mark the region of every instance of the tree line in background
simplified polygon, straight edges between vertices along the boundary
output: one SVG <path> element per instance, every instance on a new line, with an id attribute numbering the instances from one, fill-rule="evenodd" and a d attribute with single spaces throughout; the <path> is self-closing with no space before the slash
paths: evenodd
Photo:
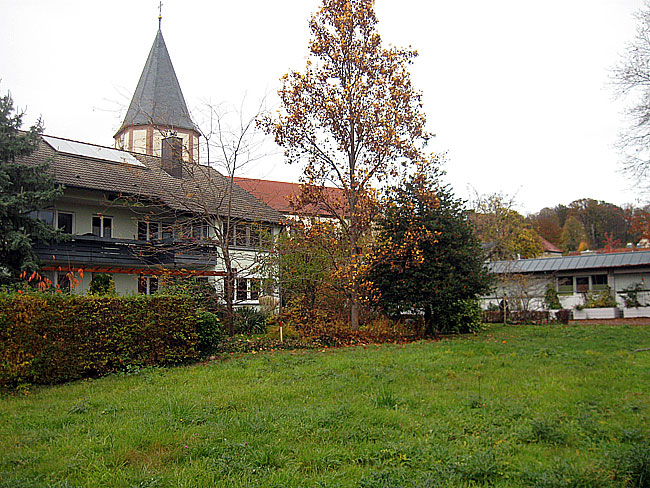
<path id="1" fill-rule="evenodd" d="M 576 251 L 588 249 L 614 249 L 629 246 L 638 246 L 642 240 L 650 238 L 650 205 L 641 206 L 627 205 L 621 207 L 607 202 L 586 198 L 572 202 L 568 205 L 558 205 L 552 208 L 548 207 L 528 217 L 533 229 L 543 238 L 565 251 Z"/>
<path id="2" fill-rule="evenodd" d="M 503 194 L 479 195 L 469 204 L 477 235 L 483 244 L 490 260 L 504 260 L 522 258 L 533 258 L 541 255 L 544 251 L 543 239 L 558 248 L 564 253 L 588 250 L 613 250 L 627 247 L 650 246 L 643 241 L 650 238 L 650 205 L 636 206 L 630 204 L 622 207 L 603 201 L 587 198 L 576 200 L 567 205 L 560 204 L 553 207 L 546 207 L 536 213 L 526 216 L 515 210 L 516 204 L 513 198 Z"/>

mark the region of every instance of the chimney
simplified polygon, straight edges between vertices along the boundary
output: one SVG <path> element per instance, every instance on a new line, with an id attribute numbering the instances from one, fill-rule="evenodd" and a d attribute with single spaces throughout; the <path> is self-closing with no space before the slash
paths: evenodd
<path id="1" fill-rule="evenodd" d="M 182 178 L 182 167 L 183 163 L 182 158 L 182 138 L 173 136 L 162 139 L 162 169 L 173 177 L 178 178 Z"/>

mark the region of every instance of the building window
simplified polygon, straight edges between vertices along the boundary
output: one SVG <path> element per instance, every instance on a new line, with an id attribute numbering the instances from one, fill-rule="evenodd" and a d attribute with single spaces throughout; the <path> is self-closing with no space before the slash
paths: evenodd
<path id="1" fill-rule="evenodd" d="M 190 221 L 182 223 L 179 229 L 180 235 L 182 239 L 201 240 L 208 239 L 210 234 L 209 233 L 209 228 L 208 224 L 199 222 L 193 222 Z"/>
<path id="2" fill-rule="evenodd" d="M 240 223 L 236 224 L 231 224 L 230 240 L 230 244 L 234 246 L 241 247 L 257 248 L 266 247 L 270 237 L 272 234 L 272 228 L 269 226 L 257 223 L 249 224 Z"/>
<path id="3" fill-rule="evenodd" d="M 255 300 L 255 301 L 259 299 L 260 291 L 260 280 L 258 279 L 249 279 L 249 292 L 250 300 Z"/>
<path id="4" fill-rule="evenodd" d="M 570 295 L 576 293 L 586 293 L 590 291 L 597 291 L 595 292 L 606 290 L 608 286 L 608 278 L 606 274 L 600 274 L 598 275 L 571 277 L 559 277 L 557 280 L 557 289 L 559 294 L 564 295 Z"/>
<path id="5" fill-rule="evenodd" d="M 591 289 L 594 291 L 602 291 L 606 290 L 608 286 L 608 282 L 607 275 L 604 274 L 600 275 L 591 275 Z"/>
<path id="6" fill-rule="evenodd" d="M 54 227 L 55 219 L 55 210 L 41 210 L 39 211 L 31 211 L 28 215 L 32 218 L 37 219 L 48 225 Z"/>
<path id="7" fill-rule="evenodd" d="M 235 296 L 236 301 L 246 301 L 248 298 L 247 278 L 238 278 L 236 279 Z"/>
<path id="8" fill-rule="evenodd" d="M 154 241 L 159 239 L 160 233 L 160 228 L 161 224 L 159 222 L 139 221 L 138 224 L 138 240 L 145 241 Z"/>
<path id="9" fill-rule="evenodd" d="M 577 293 L 585 293 L 589 291 L 589 278 L 588 276 L 586 277 L 576 277 L 575 280 L 575 289 Z"/>
<path id="10" fill-rule="evenodd" d="M 260 280 L 255 278 L 237 278 L 235 282 L 235 297 L 236 301 L 256 301 L 259 299 L 260 291 Z"/>
<path id="11" fill-rule="evenodd" d="M 73 234 L 74 230 L 73 224 L 74 222 L 74 214 L 70 212 L 56 211 L 56 228 L 64 233 L 69 234 Z"/>
<path id="12" fill-rule="evenodd" d="M 113 228 L 113 218 L 101 215 L 96 215 L 92 217 L 92 234 L 98 237 L 112 238 L 113 234 L 112 230 Z"/>
<path id="13" fill-rule="evenodd" d="M 138 282 L 138 293 L 143 294 L 149 295 L 155 293 L 158 289 L 158 276 L 150 276 L 140 275 Z"/>
<path id="14" fill-rule="evenodd" d="M 201 223 L 197 223 L 192 225 L 191 232 L 191 237 L 198 240 L 207 239 L 209 236 L 209 228 L 207 224 Z"/>

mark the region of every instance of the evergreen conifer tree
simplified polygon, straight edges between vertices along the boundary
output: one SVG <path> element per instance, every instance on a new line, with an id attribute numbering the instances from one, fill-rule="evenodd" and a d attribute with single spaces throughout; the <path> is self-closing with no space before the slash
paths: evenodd
<path id="1" fill-rule="evenodd" d="M 18 280 L 22 272 L 30 273 L 39 269 L 38 257 L 33 249 L 33 243 L 37 240 L 49 241 L 60 239 L 59 235 L 53 227 L 38 219 L 38 212 L 51 206 L 63 190 L 47 172 L 48 164 L 27 164 L 20 159 L 32 154 L 36 150 L 43 128 L 41 119 L 26 131 L 21 131 L 23 113 L 15 111 L 12 97 L 9 93 L 0 98 L 0 283 L 8 283 Z"/>

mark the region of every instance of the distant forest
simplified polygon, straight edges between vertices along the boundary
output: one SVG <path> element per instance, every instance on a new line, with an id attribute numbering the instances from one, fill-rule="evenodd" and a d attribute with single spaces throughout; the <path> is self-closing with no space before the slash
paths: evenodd
<path id="1" fill-rule="evenodd" d="M 628 205 L 622 207 L 603 201 L 588 198 L 576 200 L 568 205 L 559 205 L 545 208 L 534 214 L 525 217 L 512 209 L 512 203 L 494 195 L 491 200 L 485 199 L 482 206 L 474 206 L 471 216 L 474 222 L 477 234 L 488 250 L 490 259 L 504 259 L 531 258 L 541 255 L 548 246 L 543 243 L 542 238 L 566 253 L 575 251 L 594 250 L 611 250 L 629 247 L 650 247 L 650 205 L 639 207 Z"/>

